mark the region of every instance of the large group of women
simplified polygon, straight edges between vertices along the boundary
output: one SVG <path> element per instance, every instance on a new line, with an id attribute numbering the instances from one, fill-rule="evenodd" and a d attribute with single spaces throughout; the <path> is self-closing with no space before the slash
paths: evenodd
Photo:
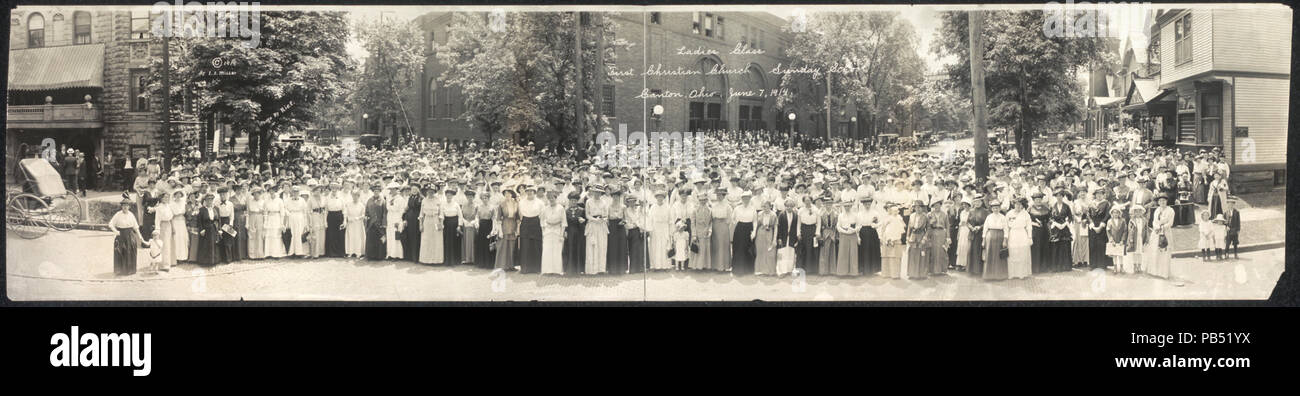
<path id="1" fill-rule="evenodd" d="M 110 226 L 120 234 L 115 248 L 119 273 L 134 273 L 135 248 L 152 248 L 150 269 L 164 272 L 181 261 L 204 265 L 290 257 L 404 260 L 429 265 L 461 265 L 547 275 L 627 274 L 648 271 L 717 271 L 737 276 L 805 274 L 850 277 L 924 278 L 959 271 L 987 280 L 1013 279 L 1082 267 L 1170 278 L 1175 204 L 1203 204 L 1202 244 L 1219 249 L 1236 234 L 1225 219 L 1228 169 L 1216 152 L 1179 153 L 1171 149 L 1118 147 L 1102 143 L 1039 145 L 1033 161 L 1020 161 L 1012 154 L 992 153 L 989 178 L 977 183 L 969 151 L 881 153 L 857 145 L 829 144 L 814 150 L 731 134 L 705 134 L 693 138 L 705 149 L 702 161 L 651 167 L 603 166 L 591 163 L 592 153 L 564 153 L 501 141 L 489 147 L 422 141 L 394 148 L 376 149 L 335 146 L 309 146 L 263 164 L 242 156 L 210 161 L 178 159 L 171 169 L 140 173 Z"/>

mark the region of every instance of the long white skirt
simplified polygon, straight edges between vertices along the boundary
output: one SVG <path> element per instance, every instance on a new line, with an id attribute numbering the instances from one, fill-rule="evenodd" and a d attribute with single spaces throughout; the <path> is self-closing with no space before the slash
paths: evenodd
<path id="1" fill-rule="evenodd" d="M 602 273 L 606 272 L 608 240 L 608 226 L 606 222 L 602 221 L 597 221 L 586 224 L 585 259 L 584 273 L 589 275 Z"/>
<path id="2" fill-rule="evenodd" d="M 354 218 L 347 221 L 345 233 L 345 254 L 360 256 L 364 255 L 365 241 L 366 234 L 364 218 Z"/>
<path id="3" fill-rule="evenodd" d="M 670 236 L 671 228 L 667 225 L 652 228 L 649 240 L 648 254 L 649 258 L 649 264 L 651 269 L 669 269 L 673 267 L 669 260 L 668 251 L 671 238 Z"/>
<path id="4" fill-rule="evenodd" d="M 563 274 L 563 257 L 562 253 L 564 245 L 564 235 L 562 226 L 559 231 L 543 230 L 541 272 L 543 274 L 555 274 L 559 275 Z"/>
<path id="5" fill-rule="evenodd" d="M 290 230 L 291 238 L 288 255 L 297 255 L 306 256 L 310 253 L 303 241 L 303 236 L 307 231 L 307 222 L 305 214 L 297 213 L 289 213 L 287 220 L 287 225 Z"/>
<path id="6" fill-rule="evenodd" d="M 189 241 L 187 225 L 183 216 L 175 216 L 171 221 L 172 225 L 173 235 L 171 244 L 175 253 L 175 259 L 178 261 L 188 261 L 189 245 Z"/>
<path id="7" fill-rule="evenodd" d="M 400 219 L 394 220 L 390 218 L 388 222 L 389 226 L 385 229 L 386 254 L 388 258 L 404 259 L 402 242 L 398 239 L 396 234 L 401 226 Z"/>

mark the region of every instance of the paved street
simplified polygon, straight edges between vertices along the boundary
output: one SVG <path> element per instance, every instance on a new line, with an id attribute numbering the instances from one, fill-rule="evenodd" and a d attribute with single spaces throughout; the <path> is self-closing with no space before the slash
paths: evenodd
<path id="1" fill-rule="evenodd" d="M 295 260 L 268 260 L 222 265 L 204 270 L 188 263 L 160 275 L 139 274 L 120 278 L 111 274 L 111 235 L 102 232 L 76 231 L 52 234 L 37 240 L 8 239 L 8 297 L 20 301 L 49 300 L 240 300 L 453 301 L 541 300 L 546 301 L 640 301 L 701 300 L 705 301 L 792 300 L 850 301 L 855 300 L 1058 300 L 1087 299 L 1267 299 L 1284 267 L 1284 254 L 1281 248 L 1244 253 L 1240 260 L 1206 263 L 1194 258 L 1175 259 L 1174 272 L 1183 284 L 1141 275 L 1106 275 L 1103 279 L 1087 271 L 1043 275 L 1027 280 L 987 282 L 959 274 L 912 281 L 875 278 L 845 278 L 809 276 L 803 292 L 794 292 L 791 278 L 753 277 L 735 278 L 723 273 L 657 272 L 646 275 L 568 277 L 510 274 L 494 288 L 491 272 L 467 267 L 434 267 L 394 261 L 377 262 L 349 259 Z"/>

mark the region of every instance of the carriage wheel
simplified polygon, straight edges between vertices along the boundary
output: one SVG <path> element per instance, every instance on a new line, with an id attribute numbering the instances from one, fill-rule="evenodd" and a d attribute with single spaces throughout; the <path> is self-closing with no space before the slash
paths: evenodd
<path id="1" fill-rule="evenodd" d="M 79 225 L 84 217 L 82 209 L 82 203 L 79 197 L 74 193 L 70 192 L 61 196 L 52 197 L 50 204 L 50 209 L 46 215 L 46 219 L 49 223 L 50 227 L 58 231 L 68 231 Z"/>
<path id="2" fill-rule="evenodd" d="M 48 206 L 41 198 L 31 194 L 20 194 L 9 199 L 6 206 L 6 230 L 24 239 L 33 239 L 38 238 L 48 233 L 49 229 L 47 222 L 41 216 L 48 211 Z"/>

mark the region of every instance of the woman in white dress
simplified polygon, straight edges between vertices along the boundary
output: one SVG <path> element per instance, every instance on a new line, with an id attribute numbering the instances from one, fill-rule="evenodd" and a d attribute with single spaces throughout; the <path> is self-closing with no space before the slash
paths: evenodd
<path id="1" fill-rule="evenodd" d="M 395 184 L 390 184 L 390 193 L 387 199 L 386 214 L 386 222 L 387 226 L 385 230 L 386 252 L 387 259 L 403 259 L 403 247 L 401 238 L 398 238 L 397 233 L 404 230 L 406 226 L 402 217 L 407 207 L 408 198 L 398 193 L 398 186 Z"/>
<path id="2" fill-rule="evenodd" d="M 650 223 L 649 248 L 648 254 L 650 258 L 649 263 L 650 269 L 657 270 L 664 270 L 672 268 L 672 263 L 668 255 L 669 245 L 672 238 L 673 228 L 673 219 L 671 211 L 671 205 L 665 201 L 666 192 L 660 187 L 654 193 L 656 203 L 650 205 L 647 215 L 647 219 Z"/>
<path id="3" fill-rule="evenodd" d="M 269 258 L 281 258 L 286 256 L 286 252 L 284 243 L 282 239 L 282 234 L 285 228 L 286 215 L 284 199 L 288 192 L 280 192 L 276 197 L 273 192 L 264 203 L 263 210 L 264 225 L 263 230 L 263 236 L 265 255 Z"/>
<path id="4" fill-rule="evenodd" d="M 188 227 L 184 217 L 187 209 L 186 203 L 187 197 L 183 191 L 178 190 L 172 194 L 171 209 L 173 216 L 171 220 L 172 224 L 171 229 L 173 230 L 171 246 L 175 256 L 176 262 L 189 260 L 189 238 Z"/>
<path id="5" fill-rule="evenodd" d="M 162 271 L 169 271 L 170 267 L 176 265 L 175 248 L 171 242 L 174 240 L 173 231 L 173 223 L 174 215 L 172 212 L 170 203 L 171 195 L 164 192 L 160 194 L 160 202 L 154 207 L 155 221 L 155 235 L 153 240 L 162 241 L 161 246 L 161 255 L 157 270 Z M 184 229 L 180 229 L 185 233 Z"/>
<path id="6" fill-rule="evenodd" d="M 1166 196 L 1160 196 L 1156 198 L 1159 207 L 1154 208 L 1151 240 L 1148 249 L 1150 267 L 1146 273 L 1163 278 L 1168 278 L 1172 277 L 1171 264 L 1171 251 L 1168 247 L 1172 245 L 1172 235 L 1170 231 L 1173 225 L 1174 213 L 1173 209 L 1167 205 L 1168 200 Z M 1162 235 L 1165 239 L 1166 243 L 1164 247 L 1160 247 Z"/>
<path id="7" fill-rule="evenodd" d="M 562 252 L 564 244 L 564 234 L 566 223 L 564 206 L 556 203 L 559 193 L 555 190 L 548 190 L 546 196 L 546 207 L 541 211 L 540 221 L 542 225 L 542 251 L 541 274 L 563 275 L 563 259 Z M 634 221 L 629 216 L 628 221 Z"/>
<path id="8" fill-rule="evenodd" d="M 604 188 L 598 185 L 590 188 L 585 208 L 585 213 L 587 220 L 585 228 L 585 258 L 584 273 L 588 275 L 606 273 L 609 225 L 608 224 L 609 206 L 603 198 Z"/>
<path id="9" fill-rule="evenodd" d="M 1023 199 L 1013 199 L 1011 212 L 1007 215 L 1007 224 L 1006 235 L 1008 242 L 1008 275 L 1010 279 L 1018 279 L 1027 278 L 1032 274 L 1031 252 L 1033 219 L 1025 209 L 1027 202 Z"/>
<path id="10" fill-rule="evenodd" d="M 291 256 L 309 256 L 308 246 L 303 241 L 303 236 L 307 232 L 308 222 L 307 216 L 310 210 L 305 199 L 307 192 L 293 192 L 291 199 L 285 202 L 284 206 L 287 213 L 285 222 L 290 231 L 291 238 L 287 254 Z"/>
<path id="11" fill-rule="evenodd" d="M 248 202 L 246 212 L 247 217 L 246 224 L 246 229 L 248 241 L 248 254 L 250 259 L 258 260 L 265 257 L 264 246 L 263 228 L 265 223 L 264 216 L 264 191 L 260 188 L 252 188 L 252 198 Z"/>
<path id="12" fill-rule="evenodd" d="M 361 189 L 357 188 L 351 192 L 351 200 L 345 204 L 345 255 L 352 257 L 360 257 L 364 255 L 366 233 L 365 232 L 365 200 L 361 200 Z"/>
<path id="13" fill-rule="evenodd" d="M 430 188 L 425 191 L 425 196 L 421 202 L 419 219 L 420 239 L 420 248 L 418 262 L 426 264 L 442 264 L 444 260 L 443 231 L 444 225 L 441 201 L 436 188 Z"/>
<path id="14" fill-rule="evenodd" d="M 963 207 L 959 213 L 957 244 L 957 256 L 955 265 L 959 268 L 969 268 L 970 254 L 966 254 L 970 251 L 973 240 L 971 233 L 972 228 L 969 223 L 969 219 L 971 211 L 971 201 L 962 201 Z M 977 275 L 983 272 L 974 272 L 972 269 L 973 274 Z"/>

